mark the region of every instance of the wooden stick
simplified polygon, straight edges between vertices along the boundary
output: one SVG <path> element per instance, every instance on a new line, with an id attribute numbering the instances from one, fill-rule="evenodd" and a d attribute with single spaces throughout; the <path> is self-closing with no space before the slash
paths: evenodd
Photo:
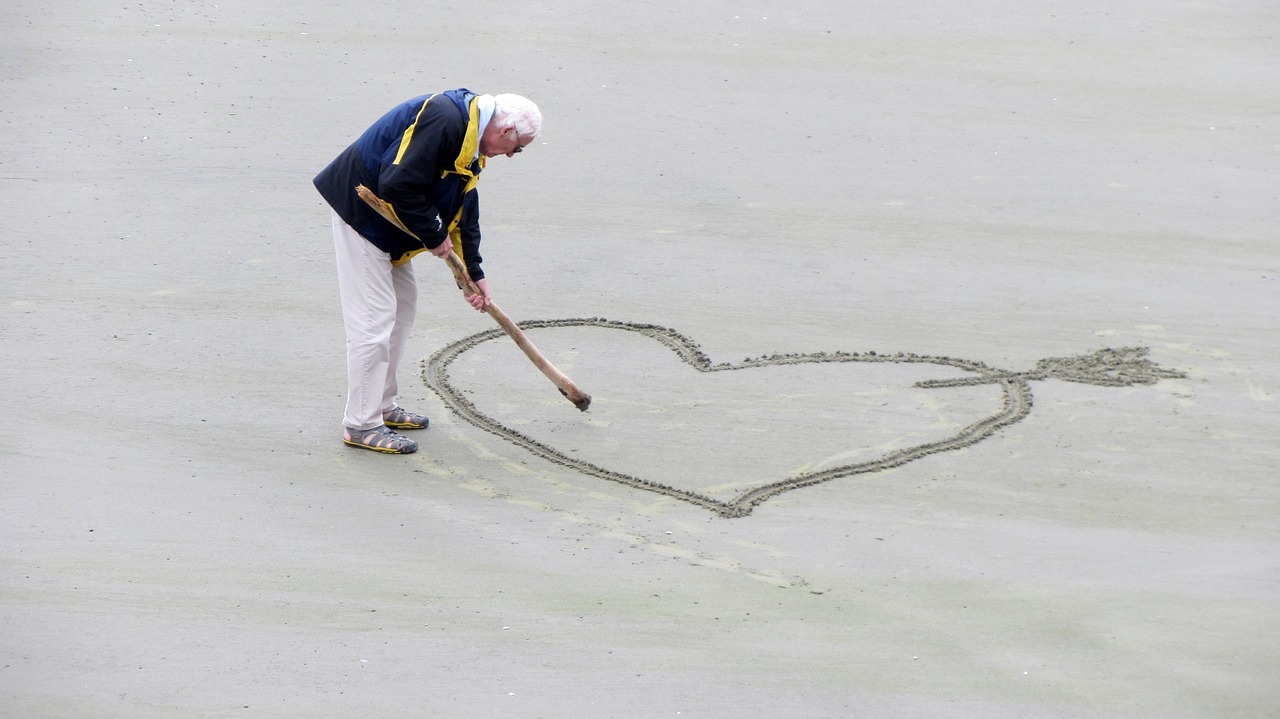
<path id="1" fill-rule="evenodd" d="M 513 340 L 540 371 L 549 378 L 561 393 L 581 411 L 587 411 L 592 397 L 577 388 L 573 382 L 542 355 L 525 334 L 495 303 L 491 302 L 484 309 Z M 357 185 L 356 191 L 360 198 L 386 219 L 403 231 L 416 238 L 415 234 L 402 224 L 388 205 L 365 186 Z M 451 248 L 446 261 L 458 285 L 466 294 L 483 295 L 481 290 L 470 277 L 464 263 Z"/>

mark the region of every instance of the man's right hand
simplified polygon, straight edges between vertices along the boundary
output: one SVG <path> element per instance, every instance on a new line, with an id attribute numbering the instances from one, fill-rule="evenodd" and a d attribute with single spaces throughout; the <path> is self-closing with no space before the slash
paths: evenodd
<path id="1" fill-rule="evenodd" d="M 487 284 L 487 278 L 483 278 L 476 280 L 475 284 L 482 294 L 474 295 L 469 293 L 464 290 L 464 298 L 475 310 L 484 311 L 488 306 L 492 300 Z"/>

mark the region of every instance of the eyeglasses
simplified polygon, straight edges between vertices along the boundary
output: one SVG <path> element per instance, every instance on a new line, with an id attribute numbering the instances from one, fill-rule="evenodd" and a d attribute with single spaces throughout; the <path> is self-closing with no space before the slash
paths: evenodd
<path id="1" fill-rule="evenodd" d="M 515 135 L 515 147 L 512 151 L 512 154 L 517 154 L 522 152 L 523 148 L 521 144 L 521 140 L 519 130 L 513 126 L 512 127 L 513 132 Z"/>

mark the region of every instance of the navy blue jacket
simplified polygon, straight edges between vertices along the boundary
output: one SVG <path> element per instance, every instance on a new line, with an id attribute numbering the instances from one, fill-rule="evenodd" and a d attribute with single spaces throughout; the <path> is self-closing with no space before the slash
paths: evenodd
<path id="1" fill-rule="evenodd" d="M 481 268 L 478 196 L 475 187 L 485 159 L 476 157 L 480 132 L 475 94 L 463 89 L 410 99 L 389 111 L 313 179 L 313 183 L 328 203 L 348 225 L 400 264 L 452 237 L 453 247 L 466 264 L 473 280 L 485 277 Z M 362 184 L 392 207 L 395 215 L 412 234 L 405 233 L 362 201 L 354 189 Z"/>

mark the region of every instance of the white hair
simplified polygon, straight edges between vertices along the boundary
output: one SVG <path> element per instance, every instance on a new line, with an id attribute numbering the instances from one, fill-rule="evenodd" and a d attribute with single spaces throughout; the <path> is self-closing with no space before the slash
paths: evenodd
<path id="1" fill-rule="evenodd" d="M 495 103 L 494 118 L 504 126 L 514 126 L 520 135 L 524 137 L 536 138 L 541 131 L 542 121 L 542 115 L 536 104 L 521 95 L 503 93 L 494 96 Z"/>

